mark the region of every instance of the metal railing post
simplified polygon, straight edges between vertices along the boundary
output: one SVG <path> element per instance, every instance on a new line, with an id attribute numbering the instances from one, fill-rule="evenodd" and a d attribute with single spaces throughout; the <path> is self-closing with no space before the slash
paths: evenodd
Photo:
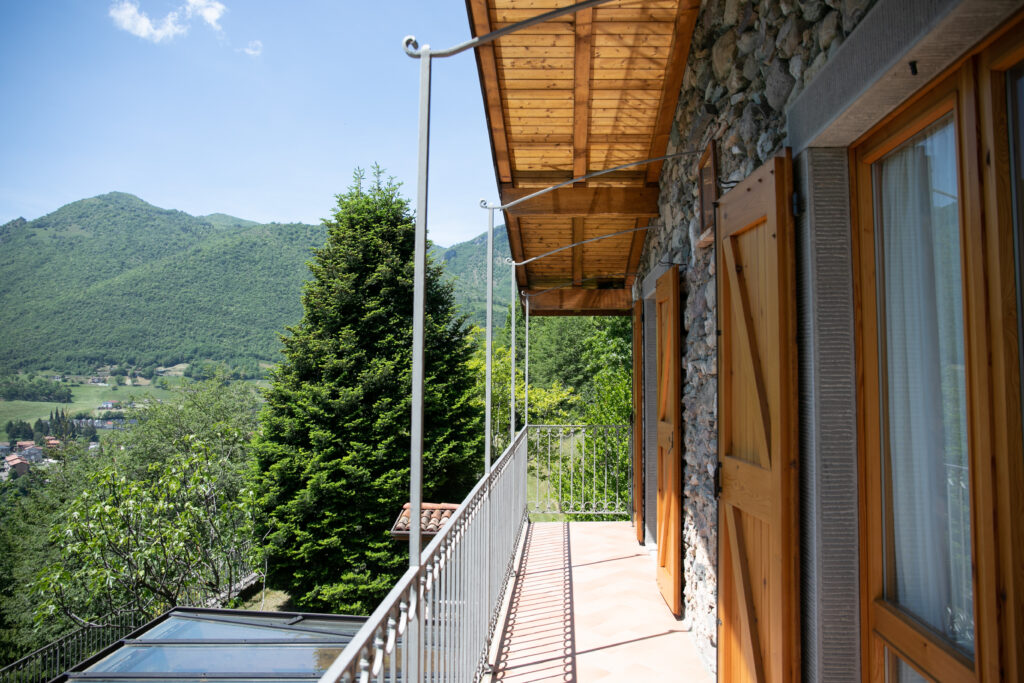
<path id="1" fill-rule="evenodd" d="M 516 399 L 515 395 L 516 375 L 516 357 L 517 353 L 516 342 L 516 308 L 517 300 L 516 274 L 514 261 L 511 258 L 507 260 L 511 265 L 511 304 L 510 311 L 511 319 L 510 323 L 511 327 L 510 340 L 510 443 L 515 437 L 515 419 Z M 493 215 L 493 208 L 491 212 Z"/>
<path id="2" fill-rule="evenodd" d="M 426 241 L 428 188 L 431 76 L 431 54 L 429 45 L 424 45 L 420 52 L 420 98 L 418 166 L 414 275 L 412 381 L 412 400 L 410 462 L 410 511 L 409 568 L 419 567 L 421 562 L 421 536 L 420 532 L 422 500 L 423 402 L 424 365 Z M 407 678 L 412 681 L 420 681 L 421 646 L 421 624 L 424 612 L 420 604 L 416 616 L 410 624 L 407 632 L 409 655 Z"/>
<path id="3" fill-rule="evenodd" d="M 525 343 L 524 374 L 525 378 L 524 391 L 524 425 L 529 426 L 529 341 L 530 319 L 530 300 L 528 296 L 525 300 Z"/>
<path id="4" fill-rule="evenodd" d="M 485 613 L 489 614 L 491 586 L 492 526 L 493 517 L 492 512 L 493 494 L 491 476 L 492 405 L 492 383 L 493 319 L 493 254 L 494 208 L 488 208 L 487 257 L 486 275 L 487 281 L 486 336 L 485 417 L 486 422 L 485 433 L 485 483 L 483 491 L 485 498 L 484 513 L 486 517 L 486 557 L 484 561 L 485 580 L 484 585 L 484 597 Z M 487 643 L 489 648 L 490 638 L 488 633 Z"/>
<path id="5" fill-rule="evenodd" d="M 486 275 L 487 282 L 486 297 L 485 390 L 485 476 L 489 474 L 490 470 L 492 431 L 492 338 L 493 302 L 493 240 L 494 208 L 488 208 L 487 254 Z"/>

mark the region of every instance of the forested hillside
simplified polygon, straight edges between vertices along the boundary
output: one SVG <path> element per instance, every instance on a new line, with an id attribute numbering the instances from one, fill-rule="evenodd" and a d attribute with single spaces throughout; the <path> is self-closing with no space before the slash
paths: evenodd
<path id="1" fill-rule="evenodd" d="M 126 363 L 135 365 L 168 364 L 205 358 L 228 361 L 277 360 L 280 331 L 300 318 L 299 289 L 307 277 L 310 248 L 322 244 L 326 234 L 322 226 L 261 224 L 220 214 L 203 217 L 157 208 L 129 194 L 113 193 L 72 203 L 35 221 L 14 220 L 0 227 L 0 323 L 5 331 L 1 363 L 8 369 L 53 368 L 84 371 L 99 364 Z"/>
<path id="2" fill-rule="evenodd" d="M 433 257 L 444 264 L 447 272 L 454 281 L 455 299 L 472 324 L 483 327 L 486 319 L 486 232 L 472 239 L 446 248 L 436 246 L 431 249 Z M 510 287 L 511 267 L 503 262 L 510 254 L 505 226 L 497 226 L 494 232 L 495 274 L 494 297 L 494 328 L 500 328 L 504 323 L 511 298 Z"/>
<path id="3" fill-rule="evenodd" d="M 279 361 L 279 334 L 301 317 L 300 290 L 309 275 L 310 248 L 322 245 L 326 236 L 324 227 L 302 224 L 263 224 L 223 214 L 200 216 L 158 208 L 132 195 L 116 192 L 74 202 L 34 221 L 17 219 L 0 227 L 0 325 L 5 332 L 0 357 L 0 375 L 19 370 L 57 369 L 84 373 L 99 365 L 114 364 L 141 366 L 166 365 L 207 359 L 235 366 Z M 486 234 L 448 248 L 432 247 L 432 253 L 454 280 L 456 301 L 473 324 L 483 326 L 486 312 Z M 503 225 L 495 230 L 496 277 L 495 290 L 495 328 L 502 326 L 510 298 L 509 267 L 502 262 L 510 250 Z"/>

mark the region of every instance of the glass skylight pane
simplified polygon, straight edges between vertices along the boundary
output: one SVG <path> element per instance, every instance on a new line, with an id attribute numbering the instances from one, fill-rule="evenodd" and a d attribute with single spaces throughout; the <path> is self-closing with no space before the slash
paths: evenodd
<path id="1" fill-rule="evenodd" d="M 67 677 L 73 681 L 77 680 L 86 681 L 90 683 L 183 683 L 183 679 L 179 678 L 100 678 L 93 677 L 81 678 L 72 674 Z M 219 678 L 206 680 L 216 680 L 216 683 L 310 683 L 316 679 L 308 676 L 295 677 L 291 678 L 283 676 L 279 678 Z M 201 680 L 197 675 L 196 681 Z"/>
<path id="2" fill-rule="evenodd" d="M 151 646 L 126 645 L 87 669 L 92 672 L 185 673 L 323 673 L 342 651 L 343 646 L 281 645 L 246 644 L 242 645 L 165 645 Z"/>
<path id="3" fill-rule="evenodd" d="M 305 618 L 292 625 L 296 627 L 309 628 L 314 628 L 320 630 L 327 630 L 345 635 L 354 635 L 362 626 L 365 621 L 365 617 L 354 617 L 346 619 L 337 619 Z"/>
<path id="4" fill-rule="evenodd" d="M 308 639 L 329 640 L 332 635 L 277 627 L 283 622 L 275 621 L 264 624 L 239 624 L 224 622 L 182 618 L 173 616 L 139 636 L 139 640 L 182 640 L 227 639 L 249 640 L 258 639 L 294 639 L 299 640 Z"/>

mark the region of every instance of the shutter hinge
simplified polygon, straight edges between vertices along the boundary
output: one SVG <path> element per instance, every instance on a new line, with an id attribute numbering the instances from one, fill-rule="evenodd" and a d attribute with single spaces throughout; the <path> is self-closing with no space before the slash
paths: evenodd
<path id="1" fill-rule="evenodd" d="M 792 207 L 791 205 L 792 215 L 797 218 L 800 214 L 799 207 L 799 194 L 795 190 L 792 194 L 791 201 Z"/>
<path id="2" fill-rule="evenodd" d="M 721 469 L 722 465 L 721 461 L 716 462 L 716 463 L 713 475 L 713 482 L 714 496 L 717 500 L 719 498 L 722 490 L 721 483 Z"/>

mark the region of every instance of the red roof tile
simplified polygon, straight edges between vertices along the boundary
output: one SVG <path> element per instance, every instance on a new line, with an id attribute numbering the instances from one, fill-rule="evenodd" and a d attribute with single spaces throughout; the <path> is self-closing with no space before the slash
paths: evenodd
<path id="1" fill-rule="evenodd" d="M 458 508 L 458 504 L 446 503 L 421 503 L 421 510 L 420 527 L 422 535 L 435 535 Z M 391 530 L 392 536 L 396 538 L 408 538 L 410 529 L 410 521 L 409 516 L 410 504 L 406 503 Z"/>

